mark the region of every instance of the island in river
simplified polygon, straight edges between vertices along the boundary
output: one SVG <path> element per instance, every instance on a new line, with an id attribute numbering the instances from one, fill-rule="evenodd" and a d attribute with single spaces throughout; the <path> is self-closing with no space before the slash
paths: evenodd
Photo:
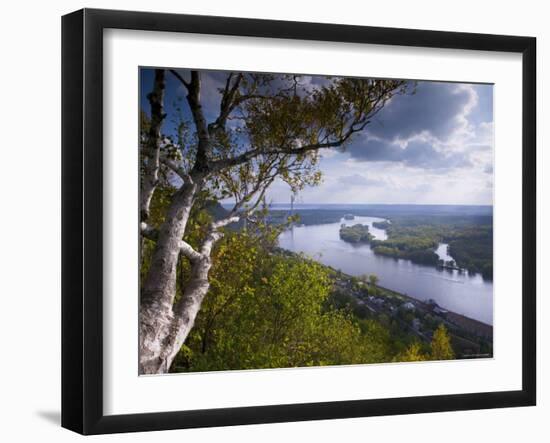
<path id="1" fill-rule="evenodd" d="M 374 236 L 370 233 L 368 225 L 356 224 L 351 226 L 347 226 L 343 223 L 340 228 L 339 234 L 341 239 L 347 242 L 352 243 L 365 243 L 369 242 L 374 239 Z"/>
<path id="2" fill-rule="evenodd" d="M 401 237 L 394 235 L 391 238 L 383 240 L 377 240 L 370 232 L 368 225 L 356 224 L 351 226 L 341 225 L 339 232 L 340 238 L 344 241 L 357 244 L 364 243 L 370 243 L 375 254 L 396 258 L 405 259 L 415 263 L 435 266 L 448 269 L 455 269 L 461 272 L 466 270 L 458 266 L 455 260 L 450 256 L 449 245 L 441 242 L 439 237 L 423 237 L 422 234 L 418 235 L 409 235 Z M 380 222 L 373 222 L 372 226 L 381 229 L 387 229 L 392 228 L 389 232 L 393 232 L 393 226 L 386 221 Z M 492 278 L 492 264 L 490 275 L 483 274 L 484 278 Z M 472 268 L 471 272 L 476 272 Z"/>

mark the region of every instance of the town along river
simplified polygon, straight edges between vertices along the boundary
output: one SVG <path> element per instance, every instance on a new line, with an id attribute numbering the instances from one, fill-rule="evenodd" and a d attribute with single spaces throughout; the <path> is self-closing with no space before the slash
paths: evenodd
<path id="1" fill-rule="evenodd" d="M 342 220 L 336 223 L 302 226 L 295 226 L 281 234 L 279 238 L 280 247 L 295 252 L 301 252 L 318 261 L 348 274 L 356 276 L 367 274 L 376 274 L 379 279 L 379 285 L 422 301 L 432 299 L 444 308 L 491 325 L 493 321 L 493 285 L 491 281 L 484 280 L 480 274 L 472 274 L 449 269 L 442 269 L 413 263 L 409 260 L 397 259 L 374 254 L 369 244 L 351 244 L 340 239 L 339 232 L 341 224 L 351 225 L 358 224 L 368 225 L 371 233 L 376 239 L 386 240 L 385 230 L 374 228 L 371 222 L 384 220 L 380 218 L 357 216 L 352 220 Z M 447 260 L 451 259 L 446 252 L 446 245 L 440 244 L 437 252 L 440 258 Z"/>

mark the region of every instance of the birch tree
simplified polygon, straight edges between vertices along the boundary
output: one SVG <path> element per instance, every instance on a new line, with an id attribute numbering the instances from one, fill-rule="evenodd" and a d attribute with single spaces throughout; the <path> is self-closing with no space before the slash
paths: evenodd
<path id="1" fill-rule="evenodd" d="M 222 87 L 217 90 L 220 99 L 215 118 L 209 120 L 201 99 L 204 74 L 198 71 L 184 71 L 156 69 L 152 92 L 148 95 L 150 118 L 140 141 L 141 159 L 140 228 L 141 236 L 155 242 L 149 268 L 140 289 L 139 371 L 143 374 L 165 373 L 190 332 L 209 288 L 209 271 L 212 265 L 211 252 L 222 236 L 224 227 L 243 219 L 251 218 L 274 180 L 283 180 L 295 193 L 305 186 L 318 184 L 322 176 L 318 166 L 321 150 L 343 148 L 353 139 L 354 135 L 364 130 L 373 118 L 394 95 L 408 92 L 408 83 L 403 81 L 347 78 L 325 78 L 316 85 L 301 76 L 239 73 L 226 73 Z M 189 136 L 176 142 L 162 134 L 162 126 L 166 118 L 164 100 L 167 76 L 173 76 L 181 85 L 191 117 Z M 199 245 L 194 247 L 184 240 L 191 211 L 204 193 L 214 200 L 231 198 L 234 203 L 226 218 L 210 222 Z M 152 195 L 163 179 L 177 184 L 162 224 L 156 229 L 148 220 Z M 181 297 L 176 298 L 177 263 L 182 258 L 190 263 L 190 272 Z"/>

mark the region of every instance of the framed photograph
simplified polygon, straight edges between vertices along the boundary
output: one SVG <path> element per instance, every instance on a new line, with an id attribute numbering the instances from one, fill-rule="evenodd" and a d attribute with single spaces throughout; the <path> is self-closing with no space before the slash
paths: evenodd
<path id="1" fill-rule="evenodd" d="M 84 9 L 62 17 L 63 290 L 62 295 L 62 426 L 83 434 L 93 434 L 536 405 L 536 262 L 535 38 L 183 15 Z"/>

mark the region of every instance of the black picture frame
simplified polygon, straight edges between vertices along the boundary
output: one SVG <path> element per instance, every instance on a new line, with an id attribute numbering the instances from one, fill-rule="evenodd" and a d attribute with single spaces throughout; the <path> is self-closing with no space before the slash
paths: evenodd
<path id="1" fill-rule="evenodd" d="M 294 421 L 525 406 L 536 404 L 536 38 L 524 37 L 401 29 L 219 17 L 86 9 L 63 16 L 62 21 L 62 426 L 82 434 L 95 434 Z M 102 272 L 103 262 L 103 144 L 103 30 L 107 28 L 309 40 L 505 52 L 522 54 L 523 76 L 522 105 L 523 203 L 522 264 L 522 390 L 476 393 L 298 404 L 286 404 L 216 409 L 106 416 L 103 412 Z"/>

